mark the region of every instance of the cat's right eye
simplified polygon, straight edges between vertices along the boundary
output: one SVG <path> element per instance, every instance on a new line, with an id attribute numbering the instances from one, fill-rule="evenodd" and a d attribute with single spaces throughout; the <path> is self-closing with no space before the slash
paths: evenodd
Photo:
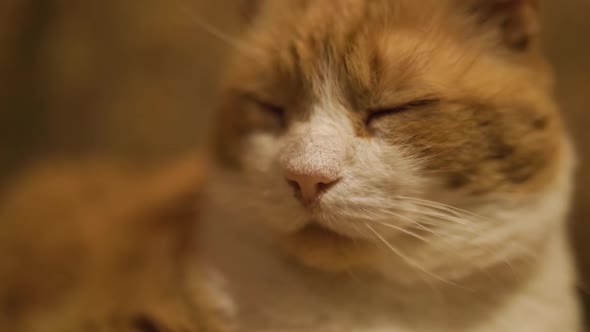
<path id="1" fill-rule="evenodd" d="M 270 102 L 266 99 L 252 94 L 245 94 L 244 97 L 245 101 L 250 105 L 251 109 L 253 109 L 255 114 L 253 115 L 255 118 L 259 118 L 259 124 L 265 128 L 276 127 L 284 128 L 286 125 L 286 117 L 285 108 L 274 103 Z"/>
<path id="2" fill-rule="evenodd" d="M 258 107 L 264 111 L 276 116 L 282 120 L 284 120 L 285 115 L 285 111 L 283 107 L 276 105 L 258 98 L 253 98 L 252 100 L 257 106 Z"/>

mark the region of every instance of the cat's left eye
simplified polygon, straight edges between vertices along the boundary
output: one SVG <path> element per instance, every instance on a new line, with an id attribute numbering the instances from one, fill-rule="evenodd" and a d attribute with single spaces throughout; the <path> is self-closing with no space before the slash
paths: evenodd
<path id="1" fill-rule="evenodd" d="M 366 119 L 366 124 L 369 125 L 373 122 L 383 117 L 390 116 L 421 108 L 433 105 L 440 102 L 440 99 L 432 98 L 430 99 L 417 100 L 411 102 L 390 107 L 378 108 L 369 110 L 369 113 Z"/>

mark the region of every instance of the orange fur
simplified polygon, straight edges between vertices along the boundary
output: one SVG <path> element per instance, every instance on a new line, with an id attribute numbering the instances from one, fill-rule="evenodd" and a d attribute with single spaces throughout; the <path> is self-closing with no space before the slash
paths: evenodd
<path id="1" fill-rule="evenodd" d="M 0 286 L 0 330 L 15 332 L 74 332 L 95 330 L 111 331 L 225 331 L 221 328 L 199 329 L 199 325 L 216 319 L 211 312 L 216 299 L 207 298 L 206 268 L 194 263 L 199 260 L 194 251 L 194 241 L 197 207 L 203 177 L 202 164 L 192 159 L 151 170 L 106 160 L 45 162 L 40 166 L 25 171 L 3 195 L 0 205 Z M 199 317 L 200 307 L 209 316 Z"/>

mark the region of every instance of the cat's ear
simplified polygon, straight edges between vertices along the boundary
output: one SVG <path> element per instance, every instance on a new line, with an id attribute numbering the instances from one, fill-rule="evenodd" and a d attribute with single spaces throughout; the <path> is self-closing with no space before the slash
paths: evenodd
<path id="1" fill-rule="evenodd" d="M 262 0 L 240 0 L 239 3 L 239 14 L 243 21 L 248 23 L 252 21 L 256 16 L 259 12 Z"/>
<path id="2" fill-rule="evenodd" d="M 510 49 L 517 51 L 527 51 L 537 41 L 540 30 L 539 0 L 470 0 L 472 5 L 470 9 L 475 15 L 480 24 L 487 29 L 494 29 L 504 45 Z"/>

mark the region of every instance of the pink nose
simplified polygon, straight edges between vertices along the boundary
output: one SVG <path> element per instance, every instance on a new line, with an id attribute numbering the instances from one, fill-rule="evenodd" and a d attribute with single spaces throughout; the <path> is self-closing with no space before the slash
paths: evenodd
<path id="1" fill-rule="evenodd" d="M 309 203 L 315 200 L 323 193 L 327 190 L 340 179 L 340 177 L 329 172 L 316 171 L 309 173 L 287 172 L 286 177 L 289 184 L 295 191 L 296 196 L 305 203 Z"/>

